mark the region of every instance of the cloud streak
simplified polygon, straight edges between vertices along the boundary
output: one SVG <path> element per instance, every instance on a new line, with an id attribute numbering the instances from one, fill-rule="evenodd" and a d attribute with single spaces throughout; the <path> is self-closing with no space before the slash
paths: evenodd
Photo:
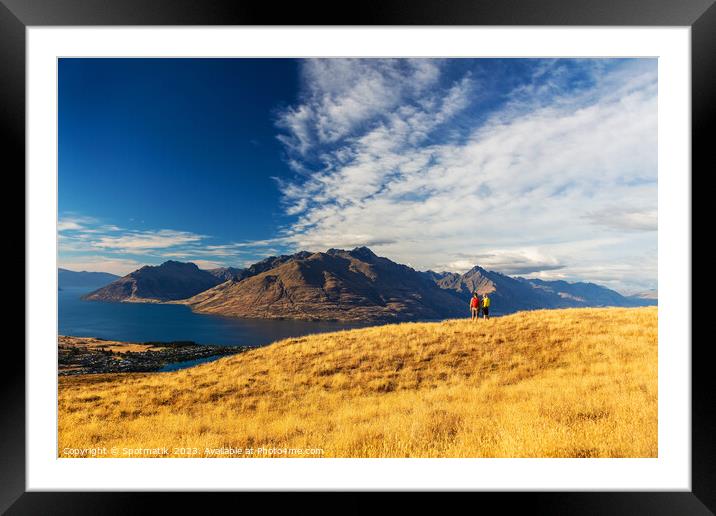
<path id="1" fill-rule="evenodd" d="M 163 249 L 196 243 L 201 241 L 206 237 L 188 232 L 162 229 L 157 231 L 130 231 L 121 235 L 113 236 L 100 236 L 97 240 L 93 242 L 93 246 L 102 249 L 123 251 L 126 252 Z"/>
<path id="2" fill-rule="evenodd" d="M 439 62 L 430 60 L 366 59 L 315 59 L 305 61 L 302 68 L 303 102 L 279 113 L 276 125 L 286 131 L 278 136 L 291 153 L 304 158 L 318 145 L 333 144 L 351 135 L 358 129 L 374 123 L 384 115 L 405 104 L 434 85 L 439 76 Z"/>
<path id="3" fill-rule="evenodd" d="M 176 259 L 191 261 L 204 268 L 214 268 L 246 261 L 245 248 L 251 253 L 251 248 L 241 244 L 212 244 L 210 236 L 184 231 L 168 229 L 148 230 L 127 229 L 115 225 L 105 224 L 94 218 L 67 214 L 58 221 L 58 236 L 60 255 L 60 263 L 73 270 L 79 269 L 126 273 L 142 265 L 159 263 L 167 259 Z"/>

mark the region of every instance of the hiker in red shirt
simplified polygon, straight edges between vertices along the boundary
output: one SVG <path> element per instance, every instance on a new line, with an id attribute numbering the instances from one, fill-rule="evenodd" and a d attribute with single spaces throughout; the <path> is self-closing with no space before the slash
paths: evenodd
<path id="1" fill-rule="evenodd" d="M 472 321 L 479 319 L 479 315 L 481 303 L 477 292 L 474 292 L 470 304 L 470 308 L 472 316 Z"/>

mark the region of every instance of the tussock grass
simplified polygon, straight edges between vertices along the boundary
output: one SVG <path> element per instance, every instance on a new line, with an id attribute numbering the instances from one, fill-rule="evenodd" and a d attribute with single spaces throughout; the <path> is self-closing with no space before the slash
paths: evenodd
<path id="1" fill-rule="evenodd" d="M 489 320 L 450 320 L 439 323 L 406 323 L 289 339 L 261 348 L 189 369 L 169 373 L 90 375 L 59 378 L 59 456 L 65 447 L 150 448 L 173 447 L 196 447 L 201 457 L 207 448 L 319 448 L 324 456 L 345 457 L 657 457 L 657 311 L 655 307 L 551 310 L 524 312 Z"/>

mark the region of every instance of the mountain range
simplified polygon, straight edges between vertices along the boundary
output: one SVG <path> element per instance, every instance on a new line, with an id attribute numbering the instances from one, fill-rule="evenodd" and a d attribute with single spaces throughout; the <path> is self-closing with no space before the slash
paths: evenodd
<path id="1" fill-rule="evenodd" d="M 74 271 L 62 268 L 58 268 L 58 285 L 59 289 L 76 287 L 91 288 L 97 288 L 119 279 L 119 276 L 113 274 L 102 272 Z"/>
<path id="2" fill-rule="evenodd" d="M 242 277 L 222 284 L 183 301 L 195 311 L 239 317 L 358 321 L 371 320 L 405 320 L 436 319 L 464 314 L 464 302 L 411 268 L 377 256 L 367 248 L 358 248 L 351 251 L 331 249 L 326 252 L 312 253 L 305 252 L 271 259 L 257 264 Z"/>
<path id="3" fill-rule="evenodd" d="M 640 306 L 657 304 L 656 299 L 623 296 L 617 292 L 593 283 L 540 280 L 512 277 L 476 266 L 462 274 L 451 272 L 419 271 L 377 255 L 365 246 L 351 250 L 331 249 L 325 252 L 307 252 L 271 257 L 243 269 L 229 267 L 209 270 L 199 269 L 195 264 L 169 261 L 157 266 L 146 266 L 85 296 L 86 300 L 146 302 L 168 302 L 188 305 L 193 311 L 236 317 L 286 319 L 357 321 L 404 321 L 437 319 L 466 316 L 469 297 L 476 291 L 481 295 L 490 294 L 493 313 L 500 314 L 533 309 L 599 306 Z"/>

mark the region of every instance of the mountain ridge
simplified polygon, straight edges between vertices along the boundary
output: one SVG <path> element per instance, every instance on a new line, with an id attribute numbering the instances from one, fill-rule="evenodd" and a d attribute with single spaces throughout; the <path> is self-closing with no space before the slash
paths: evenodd
<path id="1" fill-rule="evenodd" d="M 351 251 L 331 249 L 325 252 L 312 253 L 303 251 L 294 255 L 279 257 L 265 267 L 257 267 L 254 273 L 238 281 L 227 282 L 180 302 L 189 306 L 195 311 L 236 317 L 317 320 L 364 321 L 398 321 L 420 319 L 436 319 L 448 316 L 456 316 L 464 311 L 461 301 L 423 278 L 421 274 L 409 267 L 378 256 L 366 248 L 357 248 Z"/>
<path id="2" fill-rule="evenodd" d="M 169 261 L 159 266 L 145 266 L 86 296 L 87 300 L 138 302 L 164 302 L 187 305 L 196 312 L 248 318 L 355 321 L 402 321 L 439 319 L 464 316 L 467 312 L 467 304 L 473 292 L 491 295 L 493 313 L 498 315 L 523 310 L 558 308 L 613 306 L 644 306 L 656 304 L 656 300 L 624 296 L 615 291 L 593 283 L 581 282 L 551 281 L 510 276 L 476 266 L 462 274 L 454 272 L 418 271 L 408 266 L 377 255 L 367 247 L 357 247 L 351 250 L 331 248 L 324 252 L 301 251 L 290 255 L 271 256 L 242 269 L 227 267 L 208 270 L 199 269 L 195 264 Z"/>
<path id="3" fill-rule="evenodd" d="M 147 265 L 111 283 L 84 296 L 82 299 L 96 301 L 152 302 L 163 302 L 186 298 L 208 289 L 222 282 L 222 280 L 209 272 L 198 268 L 196 264 L 170 260 L 156 266 Z"/>

